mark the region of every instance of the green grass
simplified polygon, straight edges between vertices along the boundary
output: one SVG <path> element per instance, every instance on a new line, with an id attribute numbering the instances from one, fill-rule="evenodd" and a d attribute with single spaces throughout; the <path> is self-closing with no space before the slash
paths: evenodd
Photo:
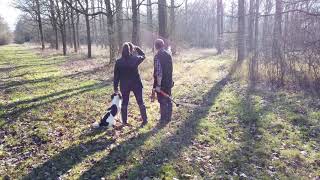
<path id="1" fill-rule="evenodd" d="M 237 67 L 237 72 L 232 67 L 234 57 L 228 52 L 220 56 L 206 50 L 184 52 L 174 58 L 174 74 L 175 86 L 172 94 L 184 106 L 174 109 L 173 121 L 165 126 L 158 126 L 158 104 L 149 102 L 152 80 L 152 58 L 150 53 L 140 70 L 145 88 L 144 94 L 150 123 L 144 128 L 138 128 L 141 122 L 137 105 L 132 96 L 129 108 L 129 121 L 133 126 L 115 130 L 92 130 L 89 125 L 100 118 L 109 102 L 112 91 L 112 68 L 98 59 L 88 60 L 77 60 L 76 56 L 64 57 L 58 54 L 44 56 L 26 47 L 16 45 L 0 46 L 0 131 L 0 173 L 3 177 L 8 176 L 14 179 L 55 179 L 59 177 L 63 179 L 125 179 L 142 179 L 146 177 L 153 179 L 217 179 L 243 178 L 262 179 L 307 179 L 320 177 L 320 160 L 319 146 L 320 132 L 320 101 L 317 97 L 280 90 L 271 92 L 262 84 L 252 85 L 246 81 L 245 64 Z M 98 67 L 91 64 L 103 65 Z"/>

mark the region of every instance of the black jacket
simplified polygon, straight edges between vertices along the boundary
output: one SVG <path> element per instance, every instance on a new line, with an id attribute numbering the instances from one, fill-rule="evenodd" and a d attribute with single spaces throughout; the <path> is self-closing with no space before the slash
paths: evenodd
<path id="1" fill-rule="evenodd" d="M 117 60 L 114 69 L 114 91 L 118 90 L 119 83 L 120 83 L 120 87 L 121 89 L 125 88 L 129 88 L 135 86 L 143 87 L 139 73 L 138 66 L 142 63 L 145 58 L 145 54 L 144 53 L 140 48 L 136 48 L 138 55 L 133 55 L 127 58 L 121 58 Z"/>
<path id="2" fill-rule="evenodd" d="M 155 59 L 158 59 L 161 65 L 162 73 L 161 88 L 165 90 L 171 89 L 172 88 L 174 83 L 172 78 L 173 70 L 172 57 L 170 53 L 165 50 L 161 50 L 155 55 Z M 154 69 L 154 87 L 156 87 L 156 81 L 157 79 L 155 73 L 156 69 Z"/>

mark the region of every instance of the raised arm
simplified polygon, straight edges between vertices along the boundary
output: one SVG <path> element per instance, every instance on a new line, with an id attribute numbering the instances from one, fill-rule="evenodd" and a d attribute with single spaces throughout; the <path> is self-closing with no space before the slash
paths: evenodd
<path id="1" fill-rule="evenodd" d="M 142 51 L 140 47 L 136 46 L 135 49 L 138 54 L 137 56 L 136 56 L 138 61 L 138 65 L 141 64 L 146 57 L 145 58 L 145 53 Z"/>

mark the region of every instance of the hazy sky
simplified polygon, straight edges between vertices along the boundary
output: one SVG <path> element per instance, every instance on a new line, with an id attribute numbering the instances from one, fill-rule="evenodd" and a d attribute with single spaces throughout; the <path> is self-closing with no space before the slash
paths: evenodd
<path id="1" fill-rule="evenodd" d="M 0 0 L 0 14 L 5 20 L 8 23 L 11 30 L 14 30 L 15 24 L 18 17 L 20 13 L 21 12 L 13 7 L 12 8 L 12 4 L 14 0 Z"/>
<path id="2" fill-rule="evenodd" d="M 15 9 L 12 5 L 14 1 L 15 0 L 0 0 L 0 14 L 5 20 L 9 25 L 12 31 L 13 30 L 14 30 L 15 25 L 18 17 L 21 13 L 18 9 Z M 185 0 L 176 0 L 176 4 L 182 4 L 180 3 L 185 2 Z M 225 2 L 229 3 L 230 0 L 225 0 Z M 191 2 L 195 0 L 193 0 L 188 0 L 188 2 Z M 169 1 L 168 2 L 169 4 Z"/>

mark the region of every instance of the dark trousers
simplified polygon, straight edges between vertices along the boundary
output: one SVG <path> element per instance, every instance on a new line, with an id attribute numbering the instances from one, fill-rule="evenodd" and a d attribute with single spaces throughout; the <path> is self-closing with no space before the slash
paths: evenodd
<path id="1" fill-rule="evenodd" d="M 127 112 L 129 100 L 131 90 L 132 92 L 133 90 L 134 95 L 139 106 L 141 117 L 144 122 L 147 122 L 147 119 L 146 108 L 144 104 L 143 97 L 143 88 L 140 86 L 133 86 L 131 87 L 126 87 L 120 88 L 121 93 L 123 98 L 121 110 L 122 119 L 123 123 L 127 123 Z"/>
<path id="2" fill-rule="evenodd" d="M 167 122 L 171 121 L 172 113 L 172 103 L 170 99 L 169 98 L 164 96 L 159 93 L 157 93 L 157 98 L 160 105 L 160 116 L 161 114 L 160 121 L 163 122 Z M 169 95 L 171 96 L 171 89 L 161 89 Z"/>

